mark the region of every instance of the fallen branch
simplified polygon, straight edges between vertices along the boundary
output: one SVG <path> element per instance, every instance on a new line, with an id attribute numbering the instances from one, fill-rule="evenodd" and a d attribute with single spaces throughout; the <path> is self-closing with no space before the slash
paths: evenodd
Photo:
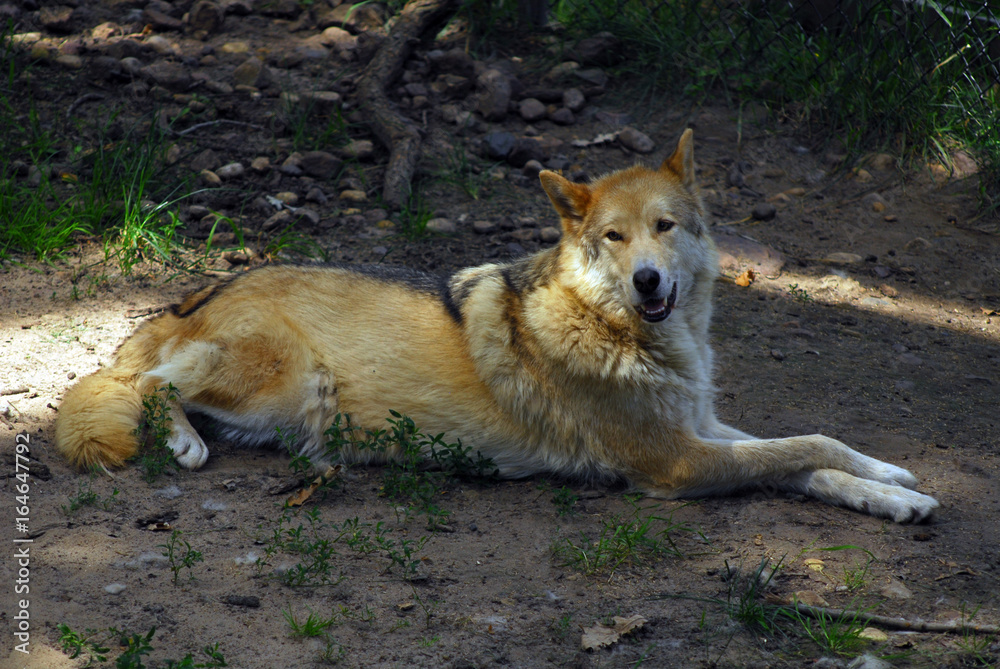
<path id="1" fill-rule="evenodd" d="M 263 130 L 264 128 L 258 125 L 249 123 L 225 119 L 216 119 L 218 120 L 209 121 L 193 125 L 182 131 L 172 131 L 177 136 L 183 136 L 204 128 L 224 124 L 235 125 L 243 127 L 247 127 L 252 129 Z"/>
<path id="2" fill-rule="evenodd" d="M 410 192 L 410 184 L 420 156 L 421 135 L 410 121 L 397 112 L 385 92 L 400 75 L 414 45 L 420 41 L 421 37 L 444 23 L 460 6 L 459 0 L 408 0 L 388 36 L 366 68 L 357 85 L 358 98 L 369 125 L 380 142 L 390 150 L 390 156 L 383 183 L 383 198 L 390 206 L 398 208 L 405 204 Z"/>
<path id="3" fill-rule="evenodd" d="M 79 97 L 70 105 L 65 114 L 66 119 L 70 119 L 77 108 L 87 102 L 102 100 L 105 96 L 103 94 L 95 93 L 88 93 Z"/>
<path id="4" fill-rule="evenodd" d="M 893 630 L 930 633 L 953 633 L 996 634 L 1000 633 L 1000 626 L 973 624 L 965 620 L 948 622 L 911 621 L 859 611 L 813 606 L 799 603 L 794 605 L 786 605 L 778 607 L 779 611 L 786 613 L 795 613 L 818 619 L 851 619 Z"/>

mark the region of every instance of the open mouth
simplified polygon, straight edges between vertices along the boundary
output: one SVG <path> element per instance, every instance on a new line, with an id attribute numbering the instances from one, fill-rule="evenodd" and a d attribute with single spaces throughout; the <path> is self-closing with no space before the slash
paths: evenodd
<path id="1" fill-rule="evenodd" d="M 677 284 L 675 281 L 669 295 L 666 299 L 660 298 L 646 300 L 637 306 L 637 310 L 645 321 L 652 323 L 663 321 L 669 316 L 676 302 L 677 292 Z"/>

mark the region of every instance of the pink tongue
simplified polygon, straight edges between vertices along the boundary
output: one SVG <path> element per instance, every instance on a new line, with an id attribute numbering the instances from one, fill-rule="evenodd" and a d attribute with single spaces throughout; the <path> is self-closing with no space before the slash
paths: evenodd
<path id="1" fill-rule="evenodd" d="M 643 305 L 644 310 L 648 313 L 662 311 L 665 307 L 663 299 L 651 299 L 644 302 Z"/>

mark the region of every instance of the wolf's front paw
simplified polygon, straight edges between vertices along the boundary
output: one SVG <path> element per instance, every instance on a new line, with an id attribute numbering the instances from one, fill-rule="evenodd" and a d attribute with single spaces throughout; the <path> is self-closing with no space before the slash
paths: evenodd
<path id="1" fill-rule="evenodd" d="M 874 496 L 869 500 L 865 500 L 861 502 L 866 511 L 876 516 L 889 518 L 898 523 L 920 522 L 929 518 L 940 505 L 934 498 L 912 490 L 897 490 L 880 497 Z"/>
<path id="2" fill-rule="evenodd" d="M 913 490 L 917 484 L 917 478 L 907 470 L 902 468 L 870 457 L 869 460 L 866 474 L 863 478 Z"/>
<path id="3" fill-rule="evenodd" d="M 173 451 L 176 461 L 183 467 L 190 470 L 198 469 L 206 462 L 209 453 L 206 445 L 197 433 L 192 428 L 185 428 L 175 427 L 174 431 L 167 440 L 167 446 Z"/>

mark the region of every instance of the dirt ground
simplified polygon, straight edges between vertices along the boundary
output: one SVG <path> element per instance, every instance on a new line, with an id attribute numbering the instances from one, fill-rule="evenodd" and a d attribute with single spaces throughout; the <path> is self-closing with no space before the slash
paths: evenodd
<path id="1" fill-rule="evenodd" d="M 339 540 L 329 558 L 331 584 L 290 587 L 281 577 L 303 556 L 279 550 L 261 567 L 289 492 L 289 457 L 278 450 L 243 450 L 216 438 L 206 467 L 145 482 L 136 466 L 92 479 L 67 467 L 53 449 L 53 425 L 65 388 L 110 361 L 118 344 L 146 317 L 212 278 L 174 275 L 160 267 L 141 263 L 129 277 L 103 263 L 100 240 L 86 240 L 55 263 L 15 255 L 0 268 L 0 446 L 7 539 L 0 565 L 0 667 L 84 667 L 61 649 L 59 624 L 78 632 L 113 629 L 144 635 L 155 626 L 151 667 L 217 645 L 230 667 L 305 667 L 334 661 L 348 667 L 833 667 L 867 652 L 899 667 L 985 666 L 998 658 L 997 637 L 899 632 L 837 652 L 810 641 L 803 623 L 784 618 L 772 630 L 754 631 L 734 621 L 726 574 L 735 566 L 781 565 L 767 589 L 767 602 L 802 600 L 917 621 L 1000 623 L 1000 461 L 1000 239 L 988 219 L 976 219 L 975 179 L 948 179 L 929 167 L 877 163 L 858 173 L 839 163 L 829 137 L 809 138 L 771 116 L 756 124 L 723 107 L 636 109 L 619 81 L 588 104 L 600 110 L 629 113 L 657 147 L 644 161 L 662 161 L 685 125 L 695 128 L 696 159 L 715 237 L 728 258 L 718 287 L 713 342 L 718 356 L 719 416 L 742 430 L 765 437 L 821 432 L 912 471 L 942 506 L 933 521 L 917 526 L 897 525 L 814 501 L 757 491 L 734 497 L 664 503 L 626 498 L 622 491 L 547 479 L 499 482 L 449 481 L 439 500 L 450 516 L 445 531 L 431 531 L 380 494 L 383 469 L 352 467 L 328 496 L 311 499 L 287 527 L 308 526 L 307 510 L 324 522 L 319 537 L 352 518 L 373 533 L 378 522 L 397 547 L 410 540 L 419 577 L 409 580 L 384 551 L 361 552 Z M 335 199 L 318 206 L 322 223 L 305 231 L 336 260 L 395 263 L 438 272 L 530 251 L 545 245 L 530 229 L 557 223 L 536 180 L 486 176 L 490 164 L 473 157 L 482 170 L 477 200 L 447 181 L 425 177 L 421 190 L 436 215 L 457 222 L 457 232 L 408 239 L 377 222 L 395 213 L 377 211 L 375 182 L 353 219 Z M 677 554 L 647 554 L 590 575 L 554 550 L 632 518 L 635 506 L 670 521 Z M 74 110 L 85 119 L 119 102 L 128 109 L 123 122 L 155 108 L 153 95 L 137 96 L 53 65 L 35 67 L 30 83 L 44 118 L 60 118 L 79 96 L 97 89 L 106 99 Z M 166 35 L 184 51 L 243 38 L 278 50 L 316 32 L 290 29 L 293 20 L 252 20 L 229 15 L 224 33 L 197 40 L 179 33 Z M 186 155 L 207 146 L 235 162 L 266 156 L 278 166 L 289 150 L 265 132 L 228 129 L 184 145 Z M 433 110 L 413 113 L 427 125 L 427 174 L 455 147 L 471 148 L 484 129 L 459 132 Z M 632 163 L 638 157 L 613 143 L 565 150 L 575 169 L 596 174 Z M 320 186 L 333 194 L 344 184 L 303 180 L 274 171 L 262 176 L 249 171 L 239 186 L 262 195 Z M 28 532 L 16 532 L 16 435 L 31 446 Z M 646 623 L 606 648 L 582 650 L 583 629 L 639 614 Z M 592 139 L 609 128 L 594 114 L 566 127 L 541 120 L 535 130 L 563 140 Z M 279 106 L 279 99 L 240 90 L 213 94 L 261 120 Z M 173 528 L 204 558 L 174 575 L 161 545 L 169 541 Z M 30 599 L 30 655 L 15 651 L 21 598 Z M 320 637 L 293 636 L 289 617 L 302 624 L 310 614 L 332 620 Z M 14 594 L 20 571 L 14 550 L 30 552 L 29 594 Z M 296 81 L 331 78 L 326 67 L 287 69 Z M 220 58 L 199 67 L 220 80 L 237 62 Z M 513 116 L 488 128 L 524 133 L 526 123 Z M 85 35 L 111 3 L 57 43 Z M 770 220 L 754 219 L 751 210 L 770 202 L 777 212 Z M 248 209 L 243 226 L 259 227 L 268 214 Z M 749 287 L 733 282 L 749 266 L 758 271 Z M 497 223 L 495 232 L 474 233 L 473 220 Z M 225 206 L 207 196 L 192 203 Z"/>

